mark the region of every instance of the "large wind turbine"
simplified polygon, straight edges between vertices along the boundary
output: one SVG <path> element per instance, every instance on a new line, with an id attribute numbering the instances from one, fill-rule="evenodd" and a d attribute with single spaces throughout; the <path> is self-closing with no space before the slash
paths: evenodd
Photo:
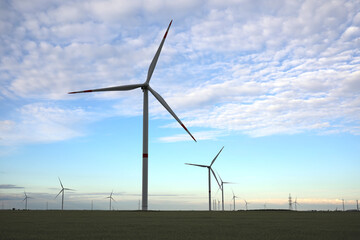
<path id="1" fill-rule="evenodd" d="M 109 198 L 110 202 L 109 209 L 111 212 L 111 203 L 112 199 L 114 201 L 116 200 L 112 197 L 113 193 L 113 190 L 110 195 L 107 197 L 105 198 Z"/>
<path id="2" fill-rule="evenodd" d="M 223 181 L 218 173 L 217 172 L 219 179 L 220 177 L 221 187 L 220 186 L 222 193 L 222 211 L 224 211 L 224 184 L 234 184 L 231 182 L 223 182 Z"/>
<path id="3" fill-rule="evenodd" d="M 166 102 L 155 90 L 150 87 L 149 83 L 159 57 L 162 48 L 172 22 L 172 19 L 167 29 L 158 49 L 149 67 L 146 80 L 143 84 L 137 84 L 127 85 L 105 88 L 73 92 L 69 92 L 69 94 L 80 93 L 92 92 L 111 91 L 125 91 L 132 90 L 137 88 L 141 88 L 144 94 L 143 109 L 143 150 L 142 161 L 143 165 L 142 176 L 142 210 L 148 210 L 148 92 L 149 90 L 152 94 L 164 107 L 178 122 L 193 139 L 196 143 L 196 140 Z"/>
<path id="4" fill-rule="evenodd" d="M 24 192 L 25 198 L 22 200 L 25 201 L 25 210 L 27 210 L 27 199 L 32 198 L 28 196 L 27 195 L 25 191 Z"/>
<path id="5" fill-rule="evenodd" d="M 62 189 L 60 191 L 55 198 L 56 200 L 57 196 L 59 196 L 61 192 L 62 194 L 62 208 L 61 208 L 63 211 L 64 201 L 64 196 L 65 190 L 69 190 L 74 191 L 74 189 L 66 188 L 64 188 L 62 183 L 60 179 L 59 177 L 59 181 Z"/>
<path id="6" fill-rule="evenodd" d="M 211 211 L 211 173 L 212 173 L 216 180 L 220 188 L 220 185 L 216 176 L 212 168 L 211 168 L 213 164 L 223 149 L 224 147 L 224 145 L 212 161 L 210 165 L 201 165 L 197 164 L 185 163 L 185 164 L 194 166 L 208 168 L 208 174 L 209 192 L 209 211 Z"/>

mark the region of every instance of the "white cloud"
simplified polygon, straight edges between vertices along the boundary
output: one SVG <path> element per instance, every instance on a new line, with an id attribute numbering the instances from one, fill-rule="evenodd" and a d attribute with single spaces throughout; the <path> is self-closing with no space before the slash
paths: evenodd
<path id="1" fill-rule="evenodd" d="M 74 108 L 70 109 L 62 108 L 50 104 L 38 103 L 28 104 L 23 106 L 17 110 L 17 120 L 4 120 L 0 121 L 0 137 L 1 135 L 0 144 L 3 145 L 12 145 L 22 143 L 47 142 L 60 141 L 76 137 L 83 135 L 81 124 L 92 121 L 94 116 L 92 114 L 81 109 Z"/>
<path id="2" fill-rule="evenodd" d="M 292 134 L 305 131 L 314 131 L 319 133 L 344 132 L 359 134 L 359 83 L 360 73 L 359 3 L 352 1 L 278 1 L 270 3 L 266 1 L 186 1 L 171 3 L 167 1 L 144 2 L 139 1 L 95 1 L 38 2 L 22 4 L 16 0 L 6 5 L 5 17 L 1 17 L 0 30 L 2 34 L 0 52 L 1 99 L 19 98 L 28 100 L 49 99 L 76 99 L 65 94 L 69 91 L 144 82 L 148 66 L 158 46 L 172 13 L 176 17 L 163 50 L 151 84 L 165 99 L 177 114 L 188 126 L 212 128 L 216 131 L 234 131 L 255 136 L 278 134 Z M 126 94 L 104 93 L 87 96 L 91 98 L 122 98 L 114 106 L 114 114 L 131 115 L 141 115 L 141 104 L 133 104 L 136 95 Z M 151 97 L 152 108 L 150 113 L 153 117 L 170 118 L 164 109 Z M 62 139 L 78 134 L 71 131 L 72 122 L 67 122 Z M 1 128 L 15 128 L 19 126 L 19 121 L 7 119 Z M 50 119 L 45 125 L 51 129 L 57 125 Z M 183 137 L 175 135 L 163 141 L 172 141 Z M 23 109 L 18 115 L 26 115 L 31 109 Z M 57 117 L 49 108 L 40 109 Z M 62 109 L 54 104 L 53 109 Z"/>

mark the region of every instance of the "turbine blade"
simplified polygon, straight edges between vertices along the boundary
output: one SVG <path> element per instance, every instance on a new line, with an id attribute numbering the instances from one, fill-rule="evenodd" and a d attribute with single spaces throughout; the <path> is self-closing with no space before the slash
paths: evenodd
<path id="1" fill-rule="evenodd" d="M 148 85 L 148 89 L 153 95 L 165 108 L 178 122 L 185 130 L 193 139 L 196 143 L 196 140 L 192 135 L 181 121 L 166 102 L 158 93 L 149 86 Z"/>
<path id="2" fill-rule="evenodd" d="M 59 196 L 62 191 L 63 193 L 64 189 L 60 190 L 60 192 L 56 195 L 55 200 L 57 197 L 58 196 Z"/>
<path id="3" fill-rule="evenodd" d="M 146 82 L 146 84 L 148 84 L 150 80 L 157 63 L 159 56 L 163 46 L 165 40 L 168 33 L 170 27 L 172 23 L 172 19 L 171 21 L 162 40 L 156 53 L 149 67 Z"/>
<path id="4" fill-rule="evenodd" d="M 59 177 L 57 178 L 59 179 L 62 189 L 64 188 L 62 183 Z"/>
<path id="5" fill-rule="evenodd" d="M 211 167 L 221 152 L 223 150 L 224 146 L 223 146 L 219 152 L 212 161 L 210 165 L 210 167 Z"/>
<path id="6" fill-rule="evenodd" d="M 226 183 L 224 182 L 223 182 L 218 172 L 216 171 L 217 174 L 220 179 L 221 183 Z"/>
<path id="7" fill-rule="evenodd" d="M 210 169 L 212 173 L 215 178 L 217 183 L 218 183 L 219 188 L 221 188 L 221 186 L 212 168 L 210 166 Z"/>
<path id="8" fill-rule="evenodd" d="M 144 84 L 134 84 L 130 85 L 127 85 L 112 87 L 96 89 L 80 91 L 70 92 L 68 94 L 82 93 L 93 92 L 112 91 L 124 91 L 131 90 L 144 86 Z"/>
<path id="9" fill-rule="evenodd" d="M 184 164 L 189 165 L 195 166 L 208 168 L 210 166 L 196 164 L 186 163 Z"/>
<path id="10" fill-rule="evenodd" d="M 65 188 L 64 189 L 64 190 L 77 191 L 75 189 Z"/>

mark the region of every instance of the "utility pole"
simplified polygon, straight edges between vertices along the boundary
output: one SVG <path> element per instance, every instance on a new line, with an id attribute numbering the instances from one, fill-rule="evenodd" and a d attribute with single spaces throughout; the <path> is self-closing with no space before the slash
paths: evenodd
<path id="1" fill-rule="evenodd" d="M 343 212 L 344 211 L 345 211 L 344 199 L 342 199 Z"/>
<path id="2" fill-rule="evenodd" d="M 290 192 L 289 195 L 289 200 L 288 198 L 289 206 L 289 210 L 293 210 L 292 207 L 292 200 Z"/>
<path id="3" fill-rule="evenodd" d="M 91 202 L 91 210 L 93 210 L 93 199 Z"/>
<path id="4" fill-rule="evenodd" d="M 358 199 L 357 201 L 356 199 L 357 205 L 357 211 L 359 211 Z"/>

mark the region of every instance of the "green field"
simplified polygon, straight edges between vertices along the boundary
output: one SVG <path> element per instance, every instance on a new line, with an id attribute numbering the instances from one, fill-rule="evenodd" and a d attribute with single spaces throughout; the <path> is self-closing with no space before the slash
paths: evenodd
<path id="1" fill-rule="evenodd" d="M 129 211 L 0 211 L 0 240 L 15 239 L 125 239 L 250 239 L 282 239 L 286 240 L 297 239 L 322 239 L 326 240 L 337 239 L 360 239 L 360 212 L 316 212 L 260 211 L 219 212 L 185 211 L 151 211 L 147 212 Z"/>

